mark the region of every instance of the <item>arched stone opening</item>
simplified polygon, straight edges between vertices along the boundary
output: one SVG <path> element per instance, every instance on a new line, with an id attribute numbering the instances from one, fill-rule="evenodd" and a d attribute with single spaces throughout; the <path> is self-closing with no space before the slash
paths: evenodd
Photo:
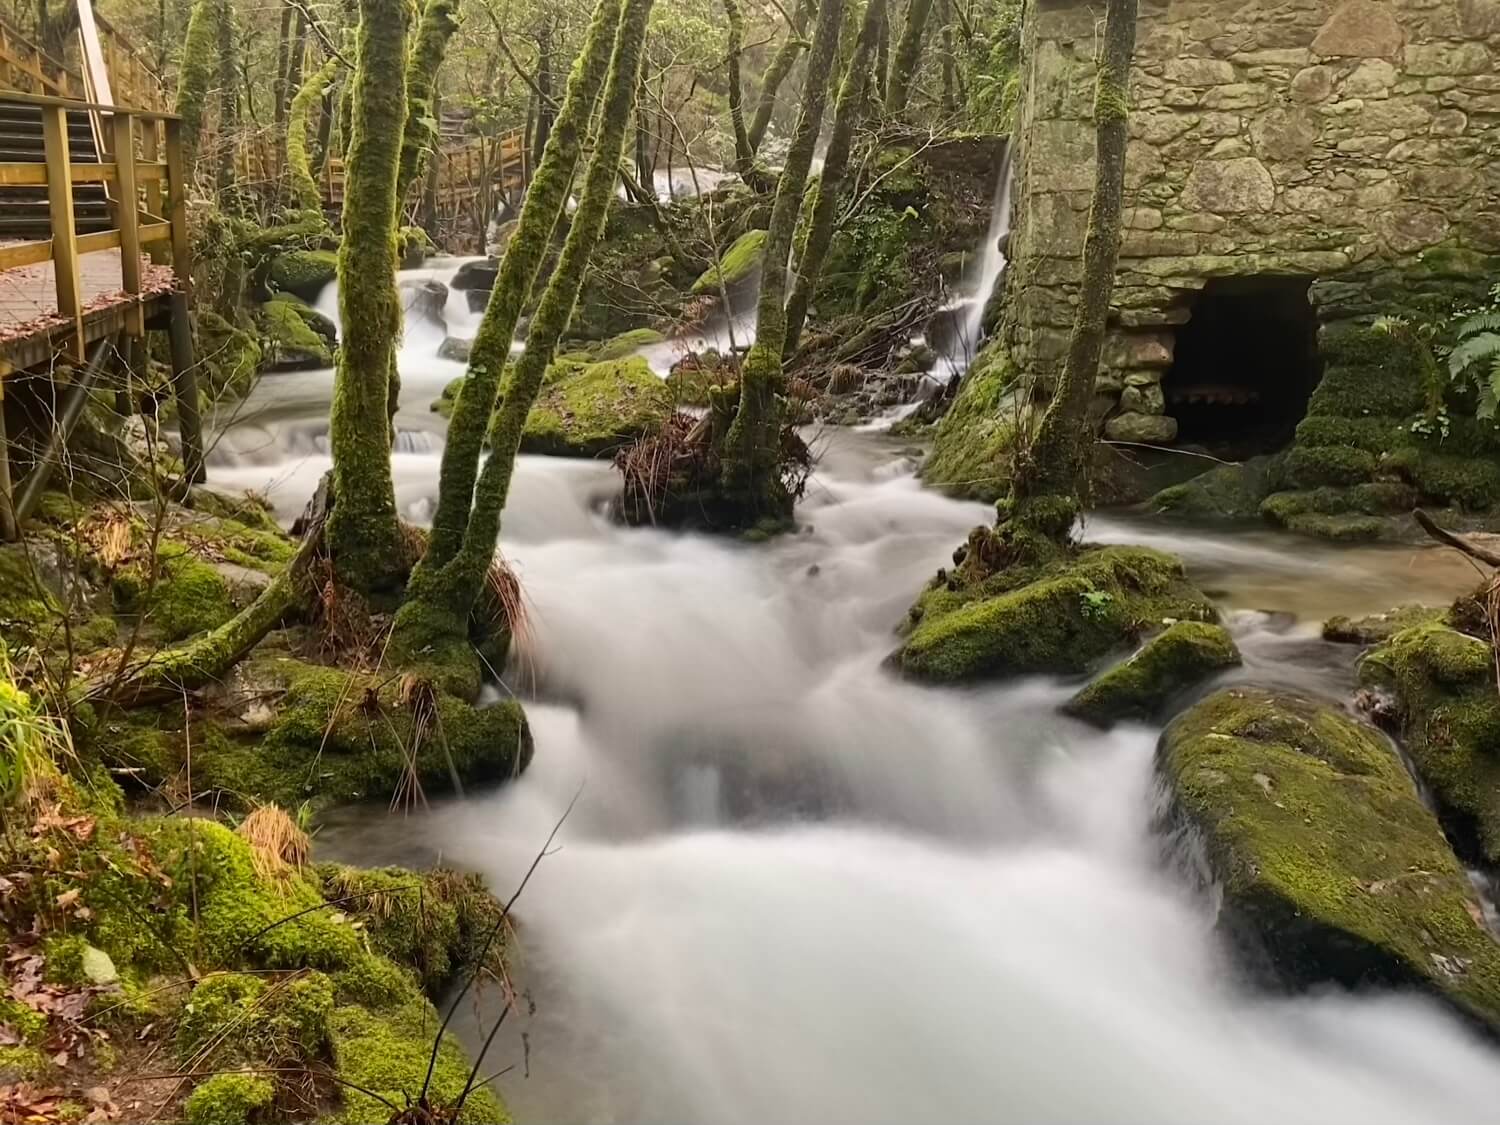
<path id="1" fill-rule="evenodd" d="M 1189 319 L 1176 330 L 1172 364 L 1162 383 L 1167 412 L 1178 421 L 1177 445 L 1200 446 L 1228 459 L 1240 459 L 1285 447 L 1290 441 L 1322 372 L 1316 344 L 1317 319 L 1307 297 L 1311 279 L 1281 276 L 1252 276 L 1209 280 L 1193 300 Z"/>

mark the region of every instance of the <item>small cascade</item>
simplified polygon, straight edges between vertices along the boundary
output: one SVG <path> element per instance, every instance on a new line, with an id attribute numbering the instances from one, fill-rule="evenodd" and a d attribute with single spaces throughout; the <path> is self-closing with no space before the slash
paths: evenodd
<path id="1" fill-rule="evenodd" d="M 964 288 L 934 319 L 931 343 L 937 348 L 942 358 L 932 374 L 945 384 L 966 370 L 983 343 L 983 323 L 985 310 L 1006 267 L 1007 259 L 1003 245 L 1010 231 L 1012 175 L 1011 149 L 1007 146 L 1000 165 L 987 233 L 979 248 L 977 269 L 973 271 Z"/>

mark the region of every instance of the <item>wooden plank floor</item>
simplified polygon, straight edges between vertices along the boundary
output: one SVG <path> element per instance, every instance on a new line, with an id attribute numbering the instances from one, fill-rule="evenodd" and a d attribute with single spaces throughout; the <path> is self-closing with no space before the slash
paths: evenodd
<path id="1" fill-rule="evenodd" d="M 54 262 L 47 261 L 0 272 L 0 346 L 53 332 L 66 323 L 58 316 Z M 81 295 L 85 315 L 115 306 L 128 306 L 133 299 L 121 290 L 121 252 L 116 248 L 85 253 L 80 259 Z M 170 290 L 175 285 L 175 274 L 170 266 L 154 264 L 142 256 L 142 296 L 150 297 Z"/>

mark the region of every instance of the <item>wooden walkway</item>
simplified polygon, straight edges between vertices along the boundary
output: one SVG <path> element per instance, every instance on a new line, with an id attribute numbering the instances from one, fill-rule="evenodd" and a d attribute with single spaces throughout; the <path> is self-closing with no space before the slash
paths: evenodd
<path id="1" fill-rule="evenodd" d="M 0 353 L 11 366 L 19 369 L 46 361 L 52 352 L 54 335 L 70 333 L 73 321 L 59 312 L 55 262 L 50 260 L 0 271 Z M 96 339 L 126 328 L 132 308 L 148 305 L 171 291 L 176 283 L 176 272 L 169 266 L 154 264 L 142 254 L 140 261 L 140 293 L 133 295 L 126 291 L 120 249 L 104 249 L 79 255 L 80 305 L 87 339 Z M 0 248 L 20 243 L 0 241 Z"/>

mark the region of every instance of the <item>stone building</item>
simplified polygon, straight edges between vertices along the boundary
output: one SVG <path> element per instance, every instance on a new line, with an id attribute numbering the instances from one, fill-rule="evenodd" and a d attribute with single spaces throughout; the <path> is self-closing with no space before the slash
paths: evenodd
<path id="1" fill-rule="evenodd" d="M 1319 326 L 1416 308 L 1439 310 L 1493 271 L 1500 246 L 1500 0 L 1141 0 L 1132 82 L 1124 226 L 1114 299 L 1116 314 L 1095 401 L 1107 435 L 1124 440 L 1198 442 L 1234 434 L 1264 433 L 1266 449 L 1288 439 L 1322 373 Z M 1081 0 L 1031 0 L 1024 30 L 1021 103 L 1018 111 L 1005 332 L 1012 356 L 1043 379 L 1060 369 L 1071 319 L 1093 178 L 1093 58 L 1104 7 Z"/>

